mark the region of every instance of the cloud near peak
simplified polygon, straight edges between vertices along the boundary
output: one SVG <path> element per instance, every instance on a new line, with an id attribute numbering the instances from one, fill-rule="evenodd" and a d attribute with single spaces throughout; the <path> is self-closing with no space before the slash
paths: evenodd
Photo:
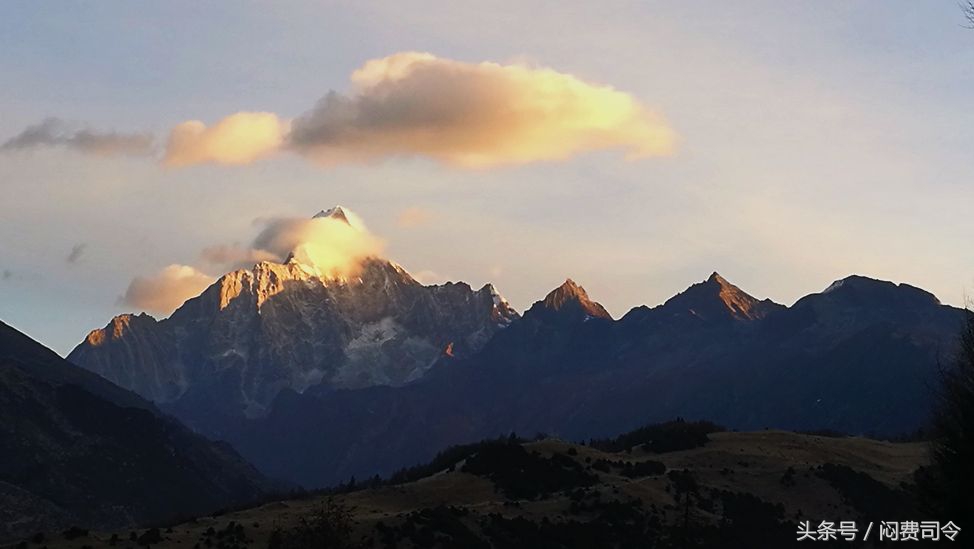
<path id="1" fill-rule="evenodd" d="M 280 217 L 260 219 L 258 223 L 262 228 L 252 242 L 246 246 L 238 244 L 209 246 L 201 251 L 200 258 L 207 264 L 226 269 L 248 268 L 259 261 L 270 261 L 283 263 L 291 259 L 317 270 L 321 276 L 329 278 L 342 277 L 347 278 L 357 275 L 363 261 L 368 258 L 381 256 L 384 249 L 384 241 L 370 232 L 358 216 L 346 209 L 342 211 L 343 218 L 329 217 Z"/>
<path id="2" fill-rule="evenodd" d="M 185 265 L 171 264 L 155 275 L 134 277 L 121 300 L 124 304 L 153 313 L 167 315 L 171 313 L 188 299 L 198 295 L 213 282 L 213 278 L 191 266 Z"/>
<path id="3" fill-rule="evenodd" d="M 200 121 L 183 122 L 171 131 L 165 156 L 168 166 L 185 166 L 204 163 L 245 164 L 280 151 L 291 151 L 322 165 L 363 162 L 398 156 L 423 156 L 455 167 L 476 168 L 564 159 L 589 150 L 622 149 L 630 159 L 671 154 L 676 136 L 661 117 L 629 94 L 604 85 L 593 84 L 566 73 L 519 64 L 469 63 L 441 58 L 427 53 L 405 52 L 369 61 L 351 75 L 352 89 L 348 95 L 330 91 L 313 108 L 290 122 L 272 113 L 241 112 L 229 116 L 208 127 Z"/>
<path id="4" fill-rule="evenodd" d="M 210 246 L 201 251 L 200 258 L 205 267 L 175 264 L 166 267 L 154 275 L 134 277 L 121 300 L 126 305 L 158 314 L 168 315 L 189 299 L 198 295 L 216 279 L 203 271 L 247 269 L 259 261 L 285 262 L 292 259 L 324 278 L 351 278 L 358 275 L 365 259 L 382 256 L 384 241 L 368 231 L 364 224 L 351 212 L 343 210 L 344 219 L 329 217 L 302 218 L 284 217 L 261 220 L 262 228 L 249 246 L 239 244 Z"/>
<path id="5" fill-rule="evenodd" d="M 281 218 L 270 220 L 253 242 L 250 251 L 274 257 L 282 262 L 292 257 L 298 262 L 315 268 L 325 277 L 333 278 L 340 277 L 348 278 L 357 275 L 364 259 L 381 255 L 384 247 L 383 241 L 369 232 L 363 225 L 355 226 L 350 223 L 330 218 Z"/>

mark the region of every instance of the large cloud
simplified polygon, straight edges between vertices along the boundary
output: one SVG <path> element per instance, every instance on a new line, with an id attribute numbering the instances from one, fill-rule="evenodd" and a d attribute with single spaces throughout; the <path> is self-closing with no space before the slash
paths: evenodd
<path id="1" fill-rule="evenodd" d="M 188 299 L 199 294 L 213 282 L 213 278 L 190 266 L 174 264 L 168 266 L 158 273 L 147 277 L 136 277 L 130 284 L 122 300 L 126 304 L 139 309 L 163 315 L 168 315 Z"/>
<path id="2" fill-rule="evenodd" d="M 227 117 L 210 127 L 198 120 L 187 121 L 178 125 L 171 131 L 166 148 L 164 163 L 175 167 L 206 163 L 231 164 L 246 164 L 275 152 L 282 146 L 286 129 L 286 123 L 282 122 L 275 114 L 263 112 L 241 112 Z"/>
<path id="3" fill-rule="evenodd" d="M 566 73 L 518 64 L 469 63 L 439 58 L 427 53 L 407 52 L 369 61 L 351 75 L 353 90 L 348 96 L 330 91 L 313 109 L 289 123 L 270 113 L 235 113 L 208 129 L 199 121 L 185 122 L 172 131 L 166 157 L 169 164 L 178 166 L 209 162 L 232 164 L 247 163 L 283 147 L 325 165 L 366 161 L 393 156 L 425 156 L 450 165 L 473 168 L 561 159 L 586 151 L 612 148 L 625 150 L 629 158 L 671 154 L 675 135 L 659 116 L 628 94 L 607 86 L 592 84 Z"/>
<path id="4" fill-rule="evenodd" d="M 0 146 L 0 150 L 20 150 L 43 147 L 61 146 L 84 153 L 105 156 L 116 155 L 139 156 L 152 154 L 153 137 L 147 134 L 108 132 L 75 127 L 57 118 L 48 118 L 37 124 L 30 126 Z"/>

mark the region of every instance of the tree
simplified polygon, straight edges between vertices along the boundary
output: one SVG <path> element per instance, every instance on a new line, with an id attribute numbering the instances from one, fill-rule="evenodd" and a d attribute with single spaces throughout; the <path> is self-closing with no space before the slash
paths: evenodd
<path id="1" fill-rule="evenodd" d="M 934 438 L 932 444 L 932 478 L 934 485 L 931 510 L 937 513 L 940 520 L 951 520 L 958 524 L 974 525 L 974 477 L 971 473 L 971 468 L 974 463 L 974 311 L 967 310 L 964 328 L 961 335 L 959 352 L 953 367 L 943 372 L 940 399 L 934 422 Z"/>
<path id="2" fill-rule="evenodd" d="M 968 21 L 968 28 L 974 29 L 974 1 L 969 0 L 966 5 L 962 4 L 962 8 L 966 17 Z"/>

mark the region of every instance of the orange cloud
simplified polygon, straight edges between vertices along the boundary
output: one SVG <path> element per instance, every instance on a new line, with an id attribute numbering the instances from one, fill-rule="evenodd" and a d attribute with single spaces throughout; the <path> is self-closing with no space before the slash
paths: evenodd
<path id="1" fill-rule="evenodd" d="M 199 294 L 215 280 L 211 277 L 190 266 L 174 264 L 168 266 L 155 275 L 133 279 L 122 299 L 123 303 L 150 312 L 163 315 L 167 315 L 171 313 L 188 299 Z"/>
<path id="2" fill-rule="evenodd" d="M 269 155 L 278 150 L 284 141 L 287 124 L 272 113 L 260 112 L 241 112 L 224 118 L 209 128 L 199 120 L 186 121 L 176 126 L 170 133 L 164 159 L 166 165 L 176 167 L 207 163 L 225 164 L 229 165 L 246 164 Z"/>
<path id="3" fill-rule="evenodd" d="M 620 149 L 631 159 L 672 154 L 676 136 L 660 116 L 627 93 L 548 68 L 532 67 L 524 64 L 470 63 L 440 58 L 427 53 L 405 52 L 369 61 L 351 75 L 353 90 L 348 96 L 330 91 L 314 108 L 287 124 L 272 113 L 236 113 L 208 128 L 200 121 L 183 122 L 171 132 L 165 163 L 175 167 L 208 162 L 231 164 L 247 163 L 284 148 L 324 165 L 368 161 L 396 156 L 420 156 L 458 167 L 477 168 L 565 159 L 590 150 Z"/>
<path id="4" fill-rule="evenodd" d="M 312 111 L 295 120 L 288 140 L 292 147 L 313 159 L 326 164 L 401 155 L 427 156 L 451 165 L 474 168 L 548 160 L 560 160 L 585 151 L 614 148 L 626 150 L 630 158 L 671 154 L 674 147 L 674 133 L 659 117 L 628 94 L 607 86 L 592 84 L 553 69 L 485 62 L 474 64 L 439 58 L 427 53 L 407 52 L 368 62 L 351 76 L 356 93 L 351 98 L 329 93 Z"/>

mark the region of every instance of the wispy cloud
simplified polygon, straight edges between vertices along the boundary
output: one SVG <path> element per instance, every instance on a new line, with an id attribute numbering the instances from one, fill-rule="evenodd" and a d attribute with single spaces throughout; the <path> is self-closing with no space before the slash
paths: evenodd
<path id="1" fill-rule="evenodd" d="M 243 246 L 239 244 L 231 244 L 227 245 L 215 245 L 204 248 L 200 253 L 200 259 L 205 263 L 230 269 L 245 268 L 259 261 L 272 260 L 279 260 L 280 258 L 274 254 L 266 251 Z"/>
<path id="2" fill-rule="evenodd" d="M 430 211 L 419 207 L 410 207 L 401 211 L 397 218 L 397 226 L 404 228 L 414 228 L 428 224 L 432 219 L 433 215 Z"/>
<path id="3" fill-rule="evenodd" d="M 432 270 L 423 270 L 421 271 L 411 273 L 414 279 L 424 285 L 429 285 L 442 284 L 450 279 Z"/>
<path id="4" fill-rule="evenodd" d="M 66 262 L 70 264 L 76 263 L 80 260 L 84 253 L 87 247 L 87 243 L 80 243 L 73 246 L 70 252 L 66 258 Z"/>
<path id="5" fill-rule="evenodd" d="M 45 147 L 63 147 L 83 153 L 104 156 L 122 155 L 127 156 L 143 156 L 152 154 L 153 137 L 149 134 L 94 130 L 89 128 L 80 128 L 57 118 L 47 118 L 39 123 L 28 127 L 19 134 L 0 145 L 0 150 L 9 151 L 22 150 Z"/>

